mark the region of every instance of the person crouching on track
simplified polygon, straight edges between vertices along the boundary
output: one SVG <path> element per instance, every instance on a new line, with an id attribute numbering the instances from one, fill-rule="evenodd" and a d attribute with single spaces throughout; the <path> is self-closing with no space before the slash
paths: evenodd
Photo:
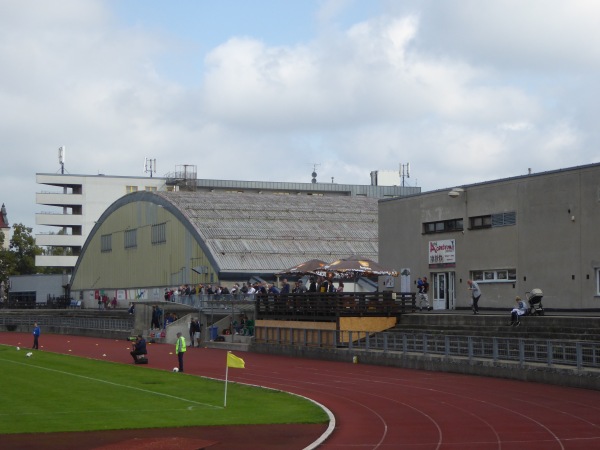
<path id="1" fill-rule="evenodd" d="M 527 313 L 526 312 L 528 308 L 525 301 L 523 301 L 518 295 L 515 300 L 516 304 L 515 308 L 512 309 L 511 314 L 511 319 L 510 326 L 520 326 L 520 322 L 519 317 Z"/>
<path id="2" fill-rule="evenodd" d="M 138 335 L 135 342 L 133 344 L 133 348 L 131 352 L 130 353 L 134 361 L 135 363 L 138 355 L 146 355 L 147 353 L 146 342 L 142 335 Z"/>

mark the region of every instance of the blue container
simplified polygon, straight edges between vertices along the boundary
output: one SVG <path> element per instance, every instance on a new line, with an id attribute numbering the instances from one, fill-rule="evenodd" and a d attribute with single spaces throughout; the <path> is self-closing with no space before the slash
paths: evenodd
<path id="1" fill-rule="evenodd" d="M 218 334 L 218 327 L 216 326 L 211 326 L 210 328 L 209 326 L 210 334 L 210 340 L 213 341 L 217 338 Z"/>

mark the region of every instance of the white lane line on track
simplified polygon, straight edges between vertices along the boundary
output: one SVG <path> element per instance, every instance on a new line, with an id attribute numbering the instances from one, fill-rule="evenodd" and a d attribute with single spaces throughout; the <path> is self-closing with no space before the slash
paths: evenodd
<path id="1" fill-rule="evenodd" d="M 341 398 L 348 402 L 358 405 L 367 410 L 379 419 L 383 427 L 379 441 L 371 448 L 376 450 L 384 444 L 388 431 L 388 425 L 387 421 L 381 414 L 365 404 L 356 400 L 352 399 L 331 391 L 331 386 L 325 385 L 321 383 L 304 381 L 305 388 L 295 384 L 288 384 L 280 382 L 278 377 L 265 376 L 264 374 L 255 374 L 252 379 L 256 384 L 256 376 L 261 376 L 268 379 L 275 379 L 279 382 L 275 383 L 280 386 L 286 387 L 285 391 L 290 393 L 289 388 L 301 389 L 308 390 Z M 420 414 L 430 421 L 438 429 L 438 440 L 436 449 L 440 449 L 442 442 L 442 431 L 438 423 L 430 416 L 426 413 L 410 405 L 385 397 L 372 394 L 366 394 L 372 397 L 378 397 L 404 406 Z M 339 387 L 338 389 L 354 392 L 356 390 Z M 366 448 L 365 444 L 361 443 L 360 448 Z"/>
<path id="2" fill-rule="evenodd" d="M 476 414 L 468 410 L 447 402 L 441 402 L 441 404 L 449 406 L 458 410 L 473 417 L 477 420 L 483 423 L 493 432 L 496 437 L 497 444 L 499 450 L 502 448 L 502 441 L 497 431 L 493 425 Z"/>
<path id="3" fill-rule="evenodd" d="M 464 399 L 468 399 L 482 403 L 496 408 L 503 409 L 512 413 L 517 414 L 526 419 L 530 420 L 543 429 L 552 436 L 552 439 L 557 442 L 561 449 L 565 448 L 559 437 L 549 428 L 539 421 L 529 416 L 510 408 L 505 407 L 497 404 L 470 397 L 465 397 L 463 394 L 420 386 L 406 386 L 412 389 L 419 389 L 439 392 L 443 394 L 454 396 L 459 396 Z M 545 405 L 525 400 L 519 399 L 522 401 L 533 405 L 540 408 L 551 409 L 551 411 L 556 412 L 576 418 L 595 428 L 599 426 L 581 417 L 562 411 L 558 411 Z M 363 380 L 353 377 L 346 383 L 362 382 Z M 384 384 L 389 382 L 382 379 L 377 382 Z M 327 376 L 331 377 L 335 376 L 340 377 L 333 372 Z M 336 383 L 343 383 L 343 381 L 336 380 Z M 372 383 L 378 380 L 368 380 Z M 396 386 L 397 386 L 397 383 L 392 383 Z"/>

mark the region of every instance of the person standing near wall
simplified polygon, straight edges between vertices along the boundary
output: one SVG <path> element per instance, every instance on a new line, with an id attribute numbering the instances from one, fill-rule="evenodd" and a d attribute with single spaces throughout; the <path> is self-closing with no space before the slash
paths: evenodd
<path id="1" fill-rule="evenodd" d="M 479 313 L 478 305 L 478 302 L 481 296 L 481 292 L 479 288 L 478 283 L 472 280 L 468 280 L 467 282 L 468 286 L 468 289 L 471 290 L 472 296 L 472 307 L 474 315 Z"/>
<path id="2" fill-rule="evenodd" d="M 432 309 L 429 303 L 428 296 L 429 284 L 426 276 L 418 279 L 417 283 L 419 303 L 419 311 L 422 311 L 424 304 L 427 312 Z"/>
<path id="3" fill-rule="evenodd" d="M 200 323 L 198 318 L 193 318 L 190 324 L 190 328 L 189 331 L 190 337 L 191 347 L 194 347 L 194 342 L 196 342 L 197 346 L 200 347 L 201 329 Z"/>
<path id="4" fill-rule="evenodd" d="M 184 372 L 184 355 L 186 351 L 186 345 L 185 338 L 183 337 L 181 332 L 178 332 L 177 335 L 176 348 L 176 352 L 178 359 L 178 366 L 179 372 Z"/>
<path id="5" fill-rule="evenodd" d="M 32 349 L 38 349 L 39 339 L 39 337 L 41 333 L 40 327 L 39 327 L 37 322 L 34 323 L 33 334 L 34 340 L 33 344 Z"/>

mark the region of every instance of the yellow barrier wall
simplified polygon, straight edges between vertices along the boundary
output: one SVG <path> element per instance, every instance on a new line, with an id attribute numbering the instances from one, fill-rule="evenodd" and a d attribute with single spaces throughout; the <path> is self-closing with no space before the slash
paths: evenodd
<path id="1" fill-rule="evenodd" d="M 365 338 L 366 334 L 373 334 L 394 327 L 397 321 L 395 317 L 345 317 L 339 319 L 339 323 L 329 322 L 290 321 L 270 320 L 257 320 L 255 326 L 255 342 L 265 342 L 285 344 L 291 344 L 295 342 L 304 342 L 308 345 L 324 347 L 335 345 L 335 331 L 339 329 L 338 342 L 347 343 L 350 339 L 350 330 L 352 333 L 352 340 L 356 341 Z"/>

